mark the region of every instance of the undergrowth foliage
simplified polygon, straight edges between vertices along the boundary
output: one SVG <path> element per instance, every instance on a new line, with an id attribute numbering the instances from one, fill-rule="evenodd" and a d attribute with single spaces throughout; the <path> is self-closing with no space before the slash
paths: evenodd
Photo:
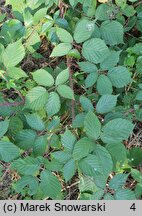
<path id="1" fill-rule="evenodd" d="M 99 199 L 118 200 L 141 199 L 142 193 L 142 175 L 141 171 L 142 159 L 142 142 L 132 145 L 133 134 L 138 133 L 142 125 L 142 41 L 142 2 L 138 0 L 68 0 L 64 1 L 60 0 L 6 0 L 0 7 L 1 12 L 0 17 L 0 124 L 0 173 L 1 183 L 4 179 L 5 172 L 9 171 L 9 175 L 17 175 L 10 186 L 9 196 L 18 199 L 70 199 L 95 200 Z"/>

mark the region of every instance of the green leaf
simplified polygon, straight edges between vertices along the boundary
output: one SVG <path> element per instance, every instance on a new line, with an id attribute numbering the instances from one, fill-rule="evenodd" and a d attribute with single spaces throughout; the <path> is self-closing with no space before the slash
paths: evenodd
<path id="1" fill-rule="evenodd" d="M 99 172 L 101 173 L 102 172 L 102 168 L 99 159 L 98 161 L 98 157 L 95 155 L 89 154 L 89 155 L 78 162 L 79 166 L 79 167 L 84 174 L 88 176 L 94 177 L 94 173 L 98 171 Z"/>
<path id="2" fill-rule="evenodd" d="M 45 16 L 47 12 L 47 8 L 46 7 L 44 8 L 39 9 L 36 13 L 35 13 L 33 18 L 34 24 L 38 24 Z"/>
<path id="3" fill-rule="evenodd" d="M 28 129 L 23 129 L 25 130 L 20 130 L 22 131 L 18 132 L 15 138 L 15 141 L 18 146 L 22 149 L 27 150 L 33 147 L 35 140 L 37 135 L 35 131 Z"/>
<path id="4" fill-rule="evenodd" d="M 127 1 L 128 0 L 115 0 L 115 2 L 117 5 L 118 6 L 122 8 L 123 10 L 125 8 Z"/>
<path id="5" fill-rule="evenodd" d="M 125 119 L 119 118 L 115 119 L 114 119 L 108 122 L 102 129 L 103 133 L 102 132 L 101 138 L 104 143 L 115 143 L 119 142 L 118 143 L 124 140 L 127 140 L 130 134 L 132 133 L 134 126 L 131 122 Z"/>
<path id="6" fill-rule="evenodd" d="M 127 157 L 126 154 L 126 149 L 124 145 L 125 144 L 119 143 L 111 143 L 106 145 L 106 149 L 108 150 L 111 155 L 112 159 L 113 159 L 114 167 L 116 167 L 116 164 L 119 163 L 123 164 L 125 161 Z"/>
<path id="7" fill-rule="evenodd" d="M 142 90 L 139 90 L 136 95 L 136 98 L 134 99 L 141 101 L 142 99 Z"/>
<path id="8" fill-rule="evenodd" d="M 115 67 L 110 70 L 109 69 L 108 76 L 112 83 L 112 85 L 118 88 L 121 88 L 125 86 L 131 82 L 132 81 L 130 73 L 126 67 L 120 66 L 116 66 L 118 67 Z"/>
<path id="9" fill-rule="evenodd" d="M 108 48 L 104 42 L 104 41 L 98 38 L 94 38 L 92 39 L 91 39 L 85 42 L 83 45 L 82 53 L 83 55 L 86 59 L 87 60 L 93 63 L 97 64 L 103 62 L 105 59 L 106 58 L 110 55 L 110 52 Z"/>
<path id="10" fill-rule="evenodd" d="M 128 157 L 130 161 L 128 162 L 133 166 L 138 166 L 142 164 L 142 149 L 140 147 L 136 147 L 129 150 L 129 152 Z"/>
<path id="11" fill-rule="evenodd" d="M 95 15 L 96 19 L 102 21 L 111 19 L 110 18 L 110 16 L 112 12 L 112 8 L 107 4 L 100 4 L 97 8 L 96 10 L 96 14 Z"/>
<path id="12" fill-rule="evenodd" d="M 46 128 L 45 127 L 44 123 L 40 117 L 37 113 L 32 113 L 34 114 L 29 114 L 25 115 L 28 125 L 33 129 L 38 131 L 42 131 Z"/>
<path id="13" fill-rule="evenodd" d="M 87 73 L 93 73 L 97 72 L 97 68 L 96 65 L 87 61 L 83 62 L 78 62 L 78 64 L 81 70 Z"/>
<path id="14" fill-rule="evenodd" d="M 25 55 L 25 51 L 24 47 L 21 42 L 21 40 L 18 41 L 8 45 L 5 50 L 3 54 L 3 61 L 6 68 L 8 68 L 13 67 L 17 65 L 21 62 Z"/>
<path id="15" fill-rule="evenodd" d="M 84 111 L 88 112 L 89 110 L 94 111 L 94 108 L 91 102 L 88 98 L 84 96 L 80 96 L 80 100 L 79 100 L 83 109 L 84 109 Z"/>
<path id="16" fill-rule="evenodd" d="M 72 58 L 80 59 L 81 57 L 81 56 L 80 52 L 76 49 L 72 49 L 68 54 L 69 57 L 74 57 Z"/>
<path id="17" fill-rule="evenodd" d="M 35 157 L 39 156 L 43 156 L 46 151 L 48 145 L 47 136 L 45 135 L 46 136 L 41 136 L 36 139 L 34 143 L 33 150 L 34 155 Z"/>
<path id="18" fill-rule="evenodd" d="M 68 68 L 59 73 L 59 75 L 57 77 L 55 82 L 56 86 L 63 84 L 69 79 L 69 69 Z"/>
<path id="19" fill-rule="evenodd" d="M 0 141 L 0 160 L 4 161 L 5 162 L 10 162 L 20 156 L 20 150 L 17 146 L 10 142 L 4 141 Z"/>
<path id="20" fill-rule="evenodd" d="M 103 22 L 100 28 L 101 34 L 103 39 L 106 43 L 107 44 L 112 46 L 123 43 L 123 36 L 124 32 L 123 27 L 118 21 L 106 21 L 104 22 Z"/>
<path id="21" fill-rule="evenodd" d="M 12 68 L 8 68 L 7 72 L 6 70 L 7 75 L 13 79 L 17 80 L 21 78 L 25 78 L 28 77 L 26 73 L 20 68 L 14 67 L 10 67 Z"/>
<path id="22" fill-rule="evenodd" d="M 64 165 L 63 170 L 63 175 L 65 179 L 65 180 L 67 183 L 70 179 L 71 181 L 71 179 L 75 174 L 76 170 L 76 166 L 74 160 L 72 159 L 70 160 Z"/>
<path id="23" fill-rule="evenodd" d="M 135 200 L 136 198 L 134 192 L 129 189 L 119 189 L 118 191 L 117 189 L 115 196 L 115 200 Z"/>
<path id="24" fill-rule="evenodd" d="M 117 189 L 122 188 L 122 186 L 124 186 L 127 180 L 128 176 L 128 174 L 119 174 L 115 175 L 110 181 L 109 184 L 109 188 L 116 190 L 119 190 Z"/>
<path id="25" fill-rule="evenodd" d="M 85 118 L 84 124 L 84 128 L 87 135 L 89 137 L 96 140 L 100 136 L 101 130 L 101 124 L 99 120 L 95 114 L 91 111 L 89 111 Z"/>
<path id="26" fill-rule="evenodd" d="M 46 109 L 46 111 L 49 117 L 52 116 L 60 111 L 61 105 L 60 99 L 58 94 L 55 92 L 51 92 L 49 95 L 47 103 L 45 107 Z"/>
<path id="27" fill-rule="evenodd" d="M 86 114 L 87 113 L 81 113 L 77 115 L 76 115 L 73 121 L 72 127 L 75 128 L 81 128 L 82 127 L 83 129 L 84 125 L 84 122 Z"/>
<path id="28" fill-rule="evenodd" d="M 17 160 L 12 163 L 12 169 L 16 170 L 19 174 L 24 175 L 33 175 L 33 176 L 37 174 L 38 174 L 38 172 L 40 168 L 39 161 L 37 159 L 27 156 L 29 157 L 27 157 L 23 159 L 21 159 L 21 158 Z"/>
<path id="29" fill-rule="evenodd" d="M 85 80 L 85 84 L 86 88 L 92 87 L 96 82 L 98 77 L 98 72 L 94 72 L 96 73 L 90 73 Z"/>
<path id="30" fill-rule="evenodd" d="M 61 185 L 57 177 L 55 176 L 50 172 L 46 170 L 42 172 L 41 175 L 41 188 L 45 195 L 53 199 L 59 199 L 61 196 Z"/>
<path id="31" fill-rule="evenodd" d="M 92 149 L 93 148 L 97 147 L 96 146 L 96 143 L 88 138 L 86 137 L 82 138 L 75 144 L 75 146 L 73 152 L 73 156 L 74 160 L 79 160 L 88 155 Z"/>
<path id="32" fill-rule="evenodd" d="M 76 137 L 68 130 L 67 129 L 63 135 L 61 135 L 61 141 L 64 148 L 66 150 L 70 152 L 72 152 L 72 151 L 74 147 L 74 145 L 76 141 Z"/>
<path id="33" fill-rule="evenodd" d="M 108 175 L 112 172 L 113 166 L 113 164 L 111 156 L 107 150 L 107 149 L 100 145 L 96 145 L 96 147 L 95 151 L 94 151 L 98 158 L 98 160 L 99 160 L 103 170 L 103 174 L 108 177 Z"/>
<path id="34" fill-rule="evenodd" d="M 50 56 L 51 57 L 59 57 L 67 55 L 72 48 L 72 45 L 69 43 L 61 43 L 55 47 L 52 52 Z"/>
<path id="35" fill-rule="evenodd" d="M 58 37 L 59 37 L 60 41 L 64 43 L 72 43 L 73 41 L 73 39 L 70 33 L 64 29 L 60 28 L 56 28 L 56 32 Z"/>
<path id="36" fill-rule="evenodd" d="M 33 73 L 32 74 L 33 78 L 38 84 L 46 87 L 50 87 L 54 85 L 54 80 L 51 74 L 45 70 L 44 69 L 40 69 L 38 70 Z"/>
<path id="37" fill-rule="evenodd" d="M 58 152 L 54 152 L 51 154 L 54 159 L 63 164 L 67 163 L 67 160 L 68 162 L 71 158 L 71 153 L 70 153 L 67 151 L 56 151 Z"/>
<path id="38" fill-rule="evenodd" d="M 6 121 L 0 121 L 0 138 L 3 137 L 3 134 L 4 136 L 7 131 L 9 126 L 9 120 L 4 120 Z"/>
<path id="39" fill-rule="evenodd" d="M 68 99 L 73 99 L 74 101 L 74 95 L 73 91 L 69 86 L 65 85 L 59 85 L 57 88 L 57 90 L 60 96 L 61 96 Z"/>
<path id="40" fill-rule="evenodd" d="M 97 84 L 97 90 L 100 95 L 111 94 L 112 94 L 113 89 L 112 88 L 112 84 L 109 78 L 105 75 L 101 75 L 98 77 Z"/>
<path id="41" fill-rule="evenodd" d="M 106 113 L 112 111 L 116 105 L 117 101 L 118 95 L 111 95 L 107 94 L 102 96 L 101 97 L 98 102 L 96 107 L 96 111 L 99 113 L 103 113 L 101 114 Z"/>
<path id="42" fill-rule="evenodd" d="M 45 105 L 47 103 L 48 97 L 48 93 L 45 88 L 38 86 L 39 87 L 35 87 L 31 89 L 28 93 L 25 98 L 26 100 L 26 105 L 25 103 L 26 108 L 32 109 L 33 110 L 37 110 L 35 111 L 42 109 Z"/>
<path id="43" fill-rule="evenodd" d="M 77 43 L 81 43 L 85 41 L 90 38 L 93 33 L 95 29 L 95 23 L 92 21 L 87 20 L 89 19 L 82 19 L 81 21 L 80 19 L 76 25 L 74 32 L 74 38 Z"/>
<path id="44" fill-rule="evenodd" d="M 108 70 L 112 68 L 117 65 L 118 61 L 119 63 L 119 58 L 121 51 L 116 51 L 112 50 L 111 49 L 110 54 L 103 62 L 101 62 L 100 66 L 102 70 Z"/>
<path id="45" fill-rule="evenodd" d="M 93 192 L 97 192 L 97 185 L 96 187 L 94 179 L 86 176 L 82 176 L 80 179 L 79 186 L 79 190 L 82 192 L 89 191 Z"/>
<path id="46" fill-rule="evenodd" d="M 26 195 L 26 190 L 30 196 L 31 196 L 37 193 L 38 189 L 38 181 L 35 177 L 31 176 L 24 176 L 18 180 L 13 186 L 13 187 L 16 191 L 24 196 Z"/>

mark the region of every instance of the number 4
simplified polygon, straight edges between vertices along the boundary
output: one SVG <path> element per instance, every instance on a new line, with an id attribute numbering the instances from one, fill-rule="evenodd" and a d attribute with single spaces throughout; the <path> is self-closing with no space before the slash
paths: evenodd
<path id="1" fill-rule="evenodd" d="M 135 203 L 133 203 L 130 208 L 131 210 L 135 211 L 136 209 Z"/>

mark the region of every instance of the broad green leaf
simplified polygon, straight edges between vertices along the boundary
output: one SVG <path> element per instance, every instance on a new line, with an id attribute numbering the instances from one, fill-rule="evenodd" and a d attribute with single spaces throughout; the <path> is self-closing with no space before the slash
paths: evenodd
<path id="1" fill-rule="evenodd" d="M 15 138 L 15 141 L 18 146 L 22 149 L 27 150 L 33 147 L 35 140 L 37 135 L 35 131 L 28 129 L 23 129 L 25 130 L 20 130 L 22 131 L 18 132 Z"/>
<path id="2" fill-rule="evenodd" d="M 88 155 L 92 149 L 93 148 L 97 147 L 96 146 L 96 143 L 95 142 L 91 140 L 86 137 L 82 138 L 75 144 L 75 146 L 73 152 L 73 156 L 74 160 L 79 160 Z"/>
<path id="3" fill-rule="evenodd" d="M 44 8 L 39 9 L 36 13 L 35 13 L 33 18 L 34 24 L 38 24 L 45 16 L 47 12 L 47 8 L 46 7 Z"/>
<path id="4" fill-rule="evenodd" d="M 96 73 L 90 73 L 85 80 L 85 84 L 86 88 L 92 87 L 96 82 L 98 77 L 98 72 L 94 72 Z"/>
<path id="5" fill-rule="evenodd" d="M 87 61 L 83 62 L 78 62 L 79 67 L 80 65 L 81 70 L 87 73 L 93 73 L 97 72 L 97 68 L 96 65 Z"/>
<path id="6" fill-rule="evenodd" d="M 60 96 L 61 96 L 68 99 L 73 99 L 74 101 L 74 95 L 73 91 L 69 86 L 65 85 L 59 85 L 57 88 L 57 90 Z"/>
<path id="7" fill-rule="evenodd" d="M 82 176 L 81 178 L 80 176 L 79 189 L 81 192 L 87 191 L 96 192 L 97 192 L 98 189 L 96 185 L 95 186 L 95 182 L 94 179 L 86 176 Z"/>
<path id="8" fill-rule="evenodd" d="M 41 131 L 45 129 L 45 127 L 44 123 L 40 117 L 37 113 L 32 113 L 34 114 L 29 114 L 25 115 L 28 125 L 33 129 L 39 131 Z"/>
<path id="9" fill-rule="evenodd" d="M 9 120 L 3 120 L 5 121 L 0 121 L 0 138 L 3 137 L 3 134 L 4 136 L 7 131 L 9 126 Z"/>
<path id="10" fill-rule="evenodd" d="M 21 42 L 21 40 L 18 41 L 8 45 L 5 50 L 3 54 L 3 61 L 6 68 L 10 68 L 15 66 L 19 64 L 21 62 L 25 55 L 25 51 L 24 47 Z"/>
<path id="11" fill-rule="evenodd" d="M 95 29 L 95 23 L 92 21 L 87 20 L 89 19 L 82 19 L 81 21 L 80 19 L 76 25 L 74 32 L 74 38 L 77 43 L 81 43 L 85 41 L 90 38 Z"/>
<path id="12" fill-rule="evenodd" d="M 82 127 L 83 129 L 84 125 L 84 122 L 86 114 L 87 113 L 78 113 L 80 114 L 76 115 L 73 121 L 72 127 L 75 128 L 81 128 Z"/>
<path id="13" fill-rule="evenodd" d="M 39 156 L 43 156 L 47 149 L 48 144 L 47 137 L 45 134 L 44 136 L 40 136 L 35 140 L 33 148 L 33 152 L 35 157 Z"/>
<path id="14" fill-rule="evenodd" d="M 130 161 L 128 162 L 133 166 L 138 166 L 142 164 L 142 149 L 140 147 L 136 147 L 129 150 L 129 152 L 128 157 Z"/>
<path id="15" fill-rule="evenodd" d="M 80 59 L 81 57 L 81 56 L 80 52 L 76 49 L 72 49 L 68 54 L 68 56 L 73 58 Z"/>
<path id="16" fill-rule="evenodd" d="M 70 33 L 64 29 L 60 28 L 57 28 L 56 31 L 57 35 L 59 38 L 61 42 L 66 43 L 72 43 L 73 41 L 73 39 Z"/>
<path id="17" fill-rule="evenodd" d="M 71 181 L 71 179 L 75 174 L 76 168 L 75 161 L 72 159 L 70 160 L 64 165 L 63 170 L 63 175 L 65 179 L 65 180 L 67 183 L 70 179 Z"/>
<path id="18" fill-rule="evenodd" d="M 142 90 L 139 90 L 136 95 L 135 99 L 141 101 L 142 99 Z"/>
<path id="19" fill-rule="evenodd" d="M 99 113 L 103 113 L 101 114 L 106 113 L 112 111 L 116 105 L 117 101 L 118 95 L 111 95 L 107 94 L 102 96 L 101 97 L 98 102 L 96 107 L 96 111 Z"/>
<path id="20" fill-rule="evenodd" d="M 50 172 L 46 170 L 42 172 L 41 175 L 41 188 L 45 195 L 53 199 L 59 199 L 61 196 L 61 185 L 57 177 L 55 176 Z"/>
<path id="21" fill-rule="evenodd" d="M 69 79 L 69 69 L 68 68 L 59 73 L 55 81 L 56 86 L 63 84 Z"/>
<path id="22" fill-rule="evenodd" d="M 119 163 L 123 164 L 126 160 L 127 156 L 126 153 L 126 149 L 124 145 L 125 144 L 119 143 L 109 143 L 111 144 L 107 144 L 106 147 L 106 148 L 109 152 L 113 160 L 114 166 L 115 169 L 117 163 Z"/>
<path id="23" fill-rule="evenodd" d="M 61 43 L 57 45 L 53 50 L 50 56 L 51 57 L 58 57 L 67 55 L 72 48 L 72 45 L 69 43 Z"/>
<path id="24" fill-rule="evenodd" d="M 113 168 L 113 164 L 111 156 L 107 150 L 107 149 L 100 145 L 97 145 L 95 151 L 96 156 L 97 154 L 98 160 L 99 160 L 101 165 L 102 165 L 103 173 L 106 177 L 107 176 L 111 173 Z"/>
<path id="25" fill-rule="evenodd" d="M 121 51 L 116 51 L 112 50 L 111 52 L 110 50 L 110 55 L 102 62 L 101 62 L 100 66 L 102 70 L 108 70 L 112 68 L 117 65 L 118 61 L 119 63 L 119 58 Z"/>
<path id="26" fill-rule="evenodd" d="M 117 118 L 118 119 L 114 119 L 108 122 L 102 129 L 103 133 L 102 132 L 101 138 L 104 143 L 115 143 L 119 142 L 118 143 L 124 140 L 127 140 L 131 133 L 132 133 L 134 126 L 131 121 L 125 119 Z"/>
<path id="27" fill-rule="evenodd" d="M 33 78 L 38 84 L 43 86 L 50 87 L 54 85 L 54 80 L 51 74 L 45 70 L 44 69 L 40 69 L 38 70 L 33 73 L 32 74 Z"/>
<path id="28" fill-rule="evenodd" d="M 5 162 L 10 162 L 15 159 L 19 157 L 20 155 L 20 150 L 17 146 L 10 142 L 6 141 L 0 141 L 0 160 L 4 161 Z"/>
<path id="29" fill-rule="evenodd" d="M 28 77 L 26 73 L 20 68 L 14 67 L 10 67 L 12 68 L 8 68 L 7 72 L 6 70 L 7 75 L 13 79 L 16 79 L 17 80 L 21 78 L 25 78 Z"/>
<path id="30" fill-rule="evenodd" d="M 115 200 L 135 200 L 136 198 L 134 192 L 129 189 L 120 189 L 118 190 L 117 190 L 114 197 L 115 197 Z"/>
<path id="31" fill-rule="evenodd" d="M 108 193 L 106 193 L 103 198 L 105 200 L 114 200 L 114 198 L 112 194 Z"/>
<path id="32" fill-rule="evenodd" d="M 124 186 L 128 177 L 128 174 L 119 174 L 115 175 L 110 181 L 109 184 L 109 188 L 116 190 L 119 190 L 117 189 L 122 188 L 122 186 Z"/>
<path id="33" fill-rule="evenodd" d="M 110 14 L 111 16 L 112 11 L 111 7 L 107 4 L 101 4 L 97 7 L 95 15 L 96 19 L 102 21 L 111 19 L 110 18 Z"/>
<path id="34" fill-rule="evenodd" d="M 106 58 L 110 55 L 110 52 L 104 41 L 98 38 L 93 38 L 87 41 L 83 44 L 82 53 L 86 60 L 87 60 L 93 63 L 97 64 L 103 62 L 105 59 Z"/>
<path id="35" fill-rule="evenodd" d="M 100 172 L 103 172 L 100 161 L 99 161 L 97 156 L 95 155 L 89 154 L 88 156 L 79 161 L 79 167 L 83 173 L 84 174 L 88 176 L 94 177 L 94 173 L 98 171 L 98 172 L 102 173 Z"/>
<path id="36" fill-rule="evenodd" d="M 60 111 L 61 105 L 60 99 L 58 94 L 55 92 L 51 92 L 49 95 L 47 103 L 45 107 L 46 111 L 48 115 L 48 116 L 52 116 Z"/>
<path id="37" fill-rule="evenodd" d="M 132 169 L 131 172 L 132 177 L 138 182 L 142 183 L 142 173 L 139 171 L 135 169 Z"/>
<path id="38" fill-rule="evenodd" d="M 88 98 L 84 96 L 80 96 L 79 102 L 80 100 L 81 105 L 85 112 L 88 112 L 89 110 L 94 111 L 94 108 L 91 102 Z"/>
<path id="39" fill-rule="evenodd" d="M 128 0 L 115 0 L 115 2 L 117 5 L 118 6 L 122 8 L 123 10 L 125 8 L 127 1 Z"/>
<path id="40" fill-rule="evenodd" d="M 26 190 L 30 196 L 31 196 L 37 193 L 38 189 L 38 181 L 34 176 L 28 175 L 30 176 L 24 176 L 17 181 L 13 186 L 13 187 L 16 191 L 24 196 L 26 195 Z"/>
<path id="41" fill-rule="evenodd" d="M 48 98 L 48 93 L 45 88 L 38 86 L 39 87 L 35 87 L 31 89 L 28 93 L 25 98 L 26 100 L 26 105 L 25 103 L 26 108 L 29 108 L 33 110 L 39 110 L 43 108 L 47 102 Z"/>
<path id="42" fill-rule="evenodd" d="M 71 158 L 71 152 L 70 154 L 67 150 L 66 152 L 64 151 L 58 151 L 51 153 L 51 155 L 54 159 L 63 164 L 67 163 L 67 160 L 68 162 Z"/>
<path id="43" fill-rule="evenodd" d="M 109 78 L 105 75 L 101 75 L 98 77 L 97 84 L 97 90 L 100 95 L 111 94 L 112 94 L 113 89 L 112 88 L 112 84 Z"/>
<path id="44" fill-rule="evenodd" d="M 84 124 L 84 128 L 87 135 L 89 137 L 96 140 L 100 136 L 101 130 L 101 124 L 99 120 L 95 114 L 96 113 L 94 113 L 91 111 L 89 111 L 85 118 Z"/>
<path id="45" fill-rule="evenodd" d="M 33 175 L 33 176 L 37 174 L 38 174 L 39 168 L 40 170 L 40 165 L 38 160 L 34 158 L 30 157 L 25 157 L 27 158 L 21 159 L 21 158 L 17 160 L 12 163 L 12 169 L 16 170 L 19 174 L 24 175 Z"/>
<path id="46" fill-rule="evenodd" d="M 126 67 L 120 66 L 116 66 L 118 67 L 115 67 L 110 70 L 109 69 L 108 76 L 112 83 L 112 85 L 118 88 L 121 88 L 125 86 L 131 82 L 132 81 L 130 73 Z"/>
<path id="47" fill-rule="evenodd" d="M 124 32 L 123 27 L 118 21 L 106 21 L 104 22 L 103 22 L 100 28 L 101 34 L 103 39 L 106 43 L 107 44 L 112 46 L 123 43 L 123 36 Z"/>
<path id="48" fill-rule="evenodd" d="M 61 135 L 61 141 L 64 148 L 66 150 L 70 152 L 72 152 L 72 151 L 74 147 L 74 145 L 76 141 L 76 137 L 68 130 L 67 129 L 63 135 Z"/>

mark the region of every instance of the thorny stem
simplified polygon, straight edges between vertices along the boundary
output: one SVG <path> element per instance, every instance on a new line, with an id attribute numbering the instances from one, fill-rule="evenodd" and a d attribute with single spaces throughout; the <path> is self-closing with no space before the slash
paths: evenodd
<path id="1" fill-rule="evenodd" d="M 72 71 L 71 67 L 72 65 L 71 58 L 69 57 L 67 57 L 67 66 L 69 70 L 69 79 L 70 87 L 72 90 L 73 91 L 74 91 L 74 87 L 72 75 Z M 72 120 L 73 121 L 75 117 L 75 100 L 72 100 L 71 104 L 71 108 Z"/>

